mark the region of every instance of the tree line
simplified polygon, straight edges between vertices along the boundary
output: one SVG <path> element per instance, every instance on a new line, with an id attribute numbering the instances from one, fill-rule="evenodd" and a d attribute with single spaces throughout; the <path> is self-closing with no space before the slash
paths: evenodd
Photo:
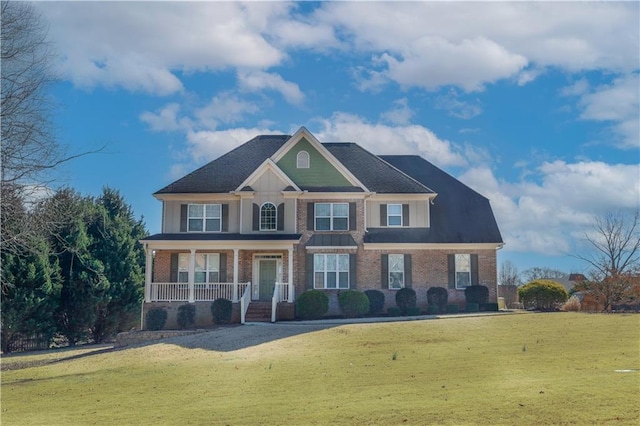
<path id="1" fill-rule="evenodd" d="M 126 330 L 137 324 L 144 285 L 144 249 L 138 241 L 148 235 L 142 219 L 136 219 L 131 208 L 116 190 L 105 188 L 99 197 L 83 196 L 71 189 L 61 189 L 50 197 L 31 204 L 17 191 L 11 192 L 5 188 L 3 196 L 11 195 L 14 214 L 2 216 L 2 233 L 19 234 L 21 223 L 49 222 L 39 228 L 44 232 L 31 232 L 16 250 L 3 250 L 0 255 L 3 269 L 2 294 L 2 352 L 10 352 L 21 339 L 37 336 L 49 342 L 55 335 L 64 337 L 70 346 L 83 341 L 103 342 L 118 332 Z"/>

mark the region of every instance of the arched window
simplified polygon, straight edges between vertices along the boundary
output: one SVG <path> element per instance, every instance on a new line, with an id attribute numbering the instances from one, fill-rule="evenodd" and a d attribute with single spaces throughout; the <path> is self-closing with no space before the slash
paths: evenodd
<path id="1" fill-rule="evenodd" d="M 273 231 L 277 230 L 277 211 L 276 207 L 273 203 L 267 202 L 262 205 L 260 211 L 260 231 Z"/>
<path id="2" fill-rule="evenodd" d="M 309 168 L 310 166 L 310 158 L 308 152 L 304 151 L 300 151 L 297 155 L 297 168 Z"/>

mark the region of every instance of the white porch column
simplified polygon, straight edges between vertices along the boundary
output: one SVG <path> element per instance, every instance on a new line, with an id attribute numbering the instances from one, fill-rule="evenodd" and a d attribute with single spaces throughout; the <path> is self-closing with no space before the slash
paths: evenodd
<path id="1" fill-rule="evenodd" d="M 288 284 L 289 288 L 288 295 L 288 303 L 292 303 L 294 298 L 293 271 L 293 248 L 289 248 L 288 251 Z"/>
<path id="2" fill-rule="evenodd" d="M 189 303 L 195 302 L 195 259 L 196 249 L 190 249 L 190 255 L 189 272 L 188 277 L 189 275 L 188 286 L 188 299 Z"/>
<path id="3" fill-rule="evenodd" d="M 238 288 L 238 282 L 239 260 L 239 251 L 238 247 L 233 249 L 234 254 L 233 273 L 233 303 L 237 303 L 239 299 Z"/>
<path id="4" fill-rule="evenodd" d="M 145 302 L 151 302 L 151 290 L 152 278 L 153 256 L 153 252 L 149 247 L 145 247 L 146 254 L 145 271 L 145 285 L 144 294 Z"/>

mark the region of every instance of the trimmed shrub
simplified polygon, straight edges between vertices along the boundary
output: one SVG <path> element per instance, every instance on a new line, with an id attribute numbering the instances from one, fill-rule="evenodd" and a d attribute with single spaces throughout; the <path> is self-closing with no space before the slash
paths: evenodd
<path id="1" fill-rule="evenodd" d="M 466 312 L 469 313 L 479 312 L 479 304 L 477 303 L 467 303 L 466 306 Z"/>
<path id="2" fill-rule="evenodd" d="M 182 329 L 190 328 L 194 326 L 195 322 L 196 309 L 195 305 L 191 304 L 185 304 L 178 307 L 177 320 L 178 326 Z"/>
<path id="3" fill-rule="evenodd" d="M 439 313 L 440 313 L 440 309 L 437 305 L 433 304 L 429 304 L 427 307 L 427 309 L 426 313 L 429 315 L 435 315 Z"/>
<path id="4" fill-rule="evenodd" d="M 475 303 L 479 305 L 488 303 L 489 299 L 489 290 L 486 286 L 480 285 L 473 285 L 465 288 L 465 298 L 467 303 Z"/>
<path id="5" fill-rule="evenodd" d="M 365 290 L 365 294 L 369 300 L 369 314 L 378 314 L 382 312 L 384 308 L 385 297 L 384 293 L 378 290 Z"/>
<path id="6" fill-rule="evenodd" d="M 448 300 L 448 289 L 441 287 L 432 287 L 427 290 L 427 301 L 429 306 L 434 305 L 438 307 L 439 313 L 445 313 Z"/>
<path id="7" fill-rule="evenodd" d="M 406 315 L 409 316 L 416 316 L 421 315 L 421 310 L 420 308 L 416 306 L 417 307 L 411 307 L 407 308 Z"/>
<path id="8" fill-rule="evenodd" d="M 459 305 L 457 304 L 447 304 L 446 311 L 447 313 L 451 314 L 455 314 L 459 313 Z"/>
<path id="9" fill-rule="evenodd" d="M 156 331 L 163 329 L 166 323 L 167 317 L 168 315 L 166 310 L 162 308 L 152 308 L 147 312 L 146 319 L 146 325 L 148 330 Z"/>
<path id="10" fill-rule="evenodd" d="M 492 312 L 497 312 L 499 311 L 499 307 L 498 303 L 486 303 L 482 305 L 481 306 L 481 311 Z"/>
<path id="11" fill-rule="evenodd" d="M 233 304 L 230 300 L 223 298 L 219 298 L 214 301 L 211 306 L 211 312 L 214 324 L 227 324 L 231 322 L 232 312 L 233 308 Z"/>
<path id="12" fill-rule="evenodd" d="M 387 311 L 389 316 L 394 317 L 400 316 L 402 313 L 399 307 L 389 307 Z"/>
<path id="13" fill-rule="evenodd" d="M 534 308 L 538 310 L 551 310 L 555 309 L 557 304 L 566 302 L 568 298 L 568 293 L 562 285 L 552 280 L 541 280 L 533 281 L 519 288 L 518 291 L 519 298 L 525 307 L 530 308 Z"/>
<path id="14" fill-rule="evenodd" d="M 415 290 L 408 288 L 402 288 L 396 292 L 395 298 L 396 304 L 400 309 L 402 314 L 406 315 L 408 309 L 416 306 L 417 299 Z"/>
<path id="15" fill-rule="evenodd" d="M 338 293 L 338 300 L 340 308 L 344 316 L 349 317 L 359 317 L 369 312 L 370 307 L 369 298 L 363 292 L 356 290 L 348 290 Z"/>
<path id="16" fill-rule="evenodd" d="M 329 308 L 329 298 L 323 291 L 312 289 L 313 290 L 308 290 L 301 294 L 296 301 L 296 316 L 302 319 L 319 319 L 327 313 Z"/>

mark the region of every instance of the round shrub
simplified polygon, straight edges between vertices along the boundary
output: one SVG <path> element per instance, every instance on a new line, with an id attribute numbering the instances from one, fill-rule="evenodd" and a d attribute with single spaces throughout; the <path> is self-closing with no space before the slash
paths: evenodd
<path id="1" fill-rule="evenodd" d="M 365 294 L 369 300 L 369 314 L 378 314 L 382 312 L 384 308 L 385 297 L 384 293 L 378 290 L 365 290 Z"/>
<path id="2" fill-rule="evenodd" d="M 178 307 L 177 320 L 178 326 L 182 329 L 190 328 L 194 326 L 195 322 L 196 307 L 192 304 L 185 304 Z"/>
<path id="3" fill-rule="evenodd" d="M 296 316 L 303 319 L 318 319 L 325 315 L 328 311 L 329 305 L 329 297 L 322 291 L 313 289 L 306 291 L 299 296 L 296 302 Z"/>
<path id="4" fill-rule="evenodd" d="M 399 307 L 389 307 L 387 311 L 389 316 L 394 317 L 400 316 L 402 313 Z"/>
<path id="5" fill-rule="evenodd" d="M 466 312 L 469 313 L 479 312 L 479 304 L 477 303 L 473 303 L 473 302 L 471 303 L 467 303 L 466 306 Z"/>
<path id="6" fill-rule="evenodd" d="M 450 314 L 455 314 L 459 313 L 459 305 L 457 304 L 451 303 L 453 304 L 447 304 L 446 308 L 446 312 Z"/>
<path id="7" fill-rule="evenodd" d="M 499 311 L 499 307 L 498 303 L 486 303 L 481 306 L 481 310 L 483 311 L 490 312 L 497 312 Z"/>
<path id="8" fill-rule="evenodd" d="M 233 308 L 233 304 L 229 299 L 219 298 L 214 301 L 211 306 L 211 311 L 214 324 L 226 324 L 231 322 L 232 312 Z"/>
<path id="9" fill-rule="evenodd" d="M 435 315 L 439 313 L 440 313 L 440 309 L 437 305 L 431 304 L 430 303 L 427 307 L 427 314 L 430 315 Z"/>
<path id="10" fill-rule="evenodd" d="M 432 287 L 427 290 L 427 301 L 429 306 L 433 305 L 437 307 L 440 313 L 445 313 L 448 300 L 448 289 L 441 287 Z"/>
<path id="11" fill-rule="evenodd" d="M 415 290 L 408 288 L 402 288 L 396 292 L 395 298 L 396 300 L 396 304 L 400 309 L 402 314 L 405 315 L 407 314 L 407 310 L 416 306 L 417 299 Z"/>
<path id="12" fill-rule="evenodd" d="M 415 306 L 413 307 L 411 307 L 407 308 L 406 315 L 409 316 L 416 316 L 421 315 L 421 310 L 419 307 Z"/>
<path id="13" fill-rule="evenodd" d="M 487 287 L 482 285 L 473 285 L 465 288 L 465 298 L 467 303 L 475 303 L 479 305 L 483 304 L 488 303 L 489 295 L 489 291 Z"/>
<path id="14" fill-rule="evenodd" d="M 147 313 L 146 317 L 146 321 L 147 329 L 150 330 L 155 331 L 163 329 L 166 323 L 167 317 L 167 311 L 162 308 L 151 308 Z"/>
<path id="15" fill-rule="evenodd" d="M 568 293 L 562 285 L 552 280 L 541 280 L 533 281 L 519 288 L 518 291 L 519 299 L 525 307 L 532 308 L 539 310 L 551 310 L 555 309 L 556 305 L 567 301 L 568 297 Z"/>
<path id="16" fill-rule="evenodd" d="M 340 308 L 344 316 L 349 317 L 359 317 L 369 312 L 370 307 L 369 298 L 363 292 L 356 290 L 348 290 L 338 293 L 338 300 Z"/>

